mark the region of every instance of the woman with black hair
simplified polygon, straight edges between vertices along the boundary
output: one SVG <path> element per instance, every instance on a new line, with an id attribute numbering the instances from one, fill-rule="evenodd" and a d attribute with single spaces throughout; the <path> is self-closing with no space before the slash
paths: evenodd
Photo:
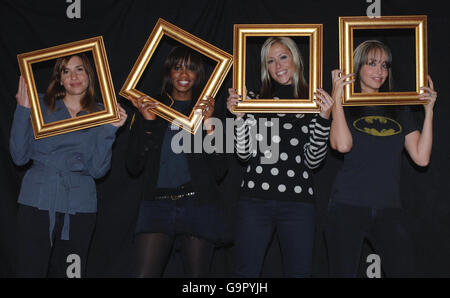
<path id="1" fill-rule="evenodd" d="M 216 243 L 220 241 L 221 225 L 218 205 L 220 200 L 217 181 L 225 175 L 226 167 L 221 155 L 215 154 L 187 152 L 175 153 L 171 145 L 176 134 L 185 133 L 184 140 L 192 138 L 192 145 L 195 138 L 189 132 L 175 130 L 166 120 L 157 117 L 152 111 L 158 104 L 151 101 L 145 101 L 146 97 L 142 97 L 137 100 L 132 100 L 133 105 L 138 109 L 131 127 L 127 167 L 132 175 L 142 177 L 142 199 L 136 229 L 137 249 L 137 277 L 161 277 L 171 254 L 176 237 L 180 240 L 182 261 L 185 272 L 188 277 L 205 277 L 208 272 Z M 207 123 L 214 113 L 214 99 L 210 97 L 197 101 L 205 82 L 205 72 L 201 56 L 186 46 L 176 46 L 169 54 L 164 64 L 162 94 L 160 102 L 188 116 L 193 109 L 200 109 L 204 117 L 204 123 L 207 128 L 207 133 L 213 133 L 213 128 Z M 197 134 L 203 134 L 202 129 L 198 129 Z"/>
<path id="2" fill-rule="evenodd" d="M 19 81 L 19 88 L 16 96 L 17 104 L 11 131 L 10 142 L 11 157 L 16 165 L 25 165 L 32 159 L 32 165 L 27 171 L 23 179 L 18 201 L 19 205 L 17 220 L 17 273 L 19 277 L 66 277 L 67 259 L 69 255 L 78 256 L 81 267 L 79 272 L 81 277 L 85 276 L 87 253 L 95 225 L 97 209 L 96 186 L 94 180 L 103 177 L 110 168 L 112 149 L 117 129 L 124 124 L 127 117 L 124 109 L 119 106 L 120 120 L 114 123 L 76 131 L 36 140 L 33 136 L 33 131 L 30 119 L 30 107 L 25 80 L 21 77 Z M 88 59 L 83 53 L 57 59 L 48 89 L 40 103 L 43 119 L 45 123 L 77 117 L 103 109 L 96 100 L 95 89 L 95 75 Z"/>
<path id="3" fill-rule="evenodd" d="M 433 110 L 437 95 L 434 89 L 432 79 L 428 77 L 429 87 L 420 87 L 425 92 L 419 95 L 419 100 L 424 100 L 425 118 L 421 129 L 410 108 L 406 106 L 386 107 L 349 107 L 344 110 L 341 103 L 344 85 L 355 83 L 355 91 L 370 94 L 383 91 L 392 91 L 392 73 L 391 69 L 392 57 L 390 49 L 380 41 L 370 40 L 362 43 L 354 50 L 354 65 L 355 73 L 341 76 L 342 71 L 336 70 L 332 71 L 333 83 L 333 97 L 336 103 L 332 112 L 333 118 L 330 135 L 331 148 L 345 154 L 343 166 L 338 173 L 330 199 L 326 236 L 330 266 L 330 275 L 334 277 L 356 277 L 364 239 L 368 240 L 377 253 L 381 255 L 381 264 L 387 276 L 405 276 L 414 273 L 414 253 L 410 235 L 406 225 L 407 216 L 401 206 L 399 189 L 402 152 L 404 148 L 416 164 L 423 167 L 429 164 L 432 147 L 432 132 Z"/>

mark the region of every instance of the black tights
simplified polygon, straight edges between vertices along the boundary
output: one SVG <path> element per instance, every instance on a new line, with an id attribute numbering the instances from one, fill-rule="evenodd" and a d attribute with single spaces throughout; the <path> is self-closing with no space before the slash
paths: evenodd
<path id="1" fill-rule="evenodd" d="M 137 236 L 137 246 L 138 252 L 137 256 L 138 260 L 137 267 L 137 276 L 149 278 L 152 277 L 162 277 L 165 268 L 168 262 L 171 253 L 175 238 L 176 237 L 161 233 L 142 233 Z M 190 278 L 207 277 L 214 250 L 213 244 L 206 240 L 187 235 L 180 236 L 181 244 L 181 254 L 183 266 L 186 277 Z"/>

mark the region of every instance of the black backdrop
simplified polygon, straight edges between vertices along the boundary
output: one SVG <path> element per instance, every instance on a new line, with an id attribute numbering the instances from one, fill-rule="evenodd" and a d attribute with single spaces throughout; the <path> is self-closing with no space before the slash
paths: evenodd
<path id="1" fill-rule="evenodd" d="M 331 90 L 330 71 L 338 66 L 338 16 L 364 16 L 369 5 L 365 0 L 339 1 L 289 1 L 285 0 L 271 1 L 262 0 L 254 1 L 215 0 L 187 1 L 166 0 L 162 1 L 93 1 L 81 0 L 81 19 L 68 19 L 65 12 L 69 4 L 64 0 L 32 1 L 20 0 L 1 0 L 0 5 L 0 93 L 3 103 L 0 118 L 0 276 L 10 276 L 12 271 L 16 202 L 22 176 L 26 169 L 13 166 L 8 149 L 9 132 L 15 107 L 15 95 L 19 73 L 16 54 L 100 35 L 104 38 L 115 88 L 118 92 L 159 16 L 232 54 L 233 23 L 324 23 L 324 86 L 326 90 Z M 448 79 L 449 61 L 449 18 L 440 1 L 391 1 L 381 0 L 381 15 L 401 15 L 424 14 L 428 15 L 429 70 L 439 94 L 434 117 L 434 148 L 430 166 L 424 169 L 414 167 L 408 157 L 404 156 L 402 183 L 402 200 L 405 207 L 415 218 L 410 224 L 418 247 L 419 276 L 450 276 L 450 208 L 449 187 L 450 143 L 448 138 L 449 120 L 447 116 L 450 111 Z M 137 182 L 131 179 L 124 169 L 124 155 L 128 137 L 126 129 L 121 129 L 114 147 L 111 173 L 98 183 L 99 203 L 98 221 L 88 262 L 89 276 L 128 276 L 132 271 L 132 260 L 134 215 L 138 207 Z M 327 276 L 327 265 L 324 243 L 321 235 L 329 193 L 335 175 L 342 161 L 338 154 L 331 152 L 325 165 L 317 175 L 316 188 L 318 214 L 317 219 L 317 235 L 314 262 L 315 276 Z M 280 257 L 276 240 L 269 250 L 262 276 L 270 277 L 281 276 Z M 230 249 L 226 247 L 217 251 L 213 264 L 213 276 L 227 276 L 231 264 Z M 217 96 L 217 113 L 223 115 L 227 89 L 231 84 L 231 72 Z M 232 161 L 233 166 L 222 186 L 227 189 L 238 179 L 239 169 Z M 166 276 L 177 276 L 180 265 L 175 253 L 167 268 Z M 232 202 L 235 198 L 235 193 L 229 191 L 226 195 Z M 118 98 L 130 113 L 131 109 L 123 98 Z M 370 253 L 370 247 L 366 246 L 365 251 Z"/>

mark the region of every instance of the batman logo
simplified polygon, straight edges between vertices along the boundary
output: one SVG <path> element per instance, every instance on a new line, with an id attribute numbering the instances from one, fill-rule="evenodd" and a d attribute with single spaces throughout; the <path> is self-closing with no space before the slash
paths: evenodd
<path id="1" fill-rule="evenodd" d="M 353 123 L 353 125 L 357 130 L 370 135 L 375 136 L 385 137 L 394 135 L 398 134 L 402 132 L 402 126 L 396 121 L 392 119 L 382 116 L 368 116 L 357 119 Z"/>

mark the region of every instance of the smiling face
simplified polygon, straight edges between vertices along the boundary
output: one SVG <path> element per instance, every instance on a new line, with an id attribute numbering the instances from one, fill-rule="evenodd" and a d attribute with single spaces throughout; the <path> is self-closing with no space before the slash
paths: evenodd
<path id="1" fill-rule="evenodd" d="M 74 56 L 69 59 L 66 65 L 62 67 L 60 75 L 60 80 L 65 89 L 67 94 L 72 95 L 85 95 L 86 91 L 89 86 L 89 77 L 86 70 L 82 60 L 79 56 Z"/>
<path id="2" fill-rule="evenodd" d="M 374 49 L 369 52 L 367 59 L 367 63 L 363 64 L 361 67 L 359 75 L 360 79 L 361 92 L 365 93 L 369 93 L 378 92 L 380 88 L 384 83 L 388 77 L 390 65 L 387 61 L 387 55 L 383 50 L 379 49 Z"/>
<path id="3" fill-rule="evenodd" d="M 273 79 L 278 83 L 282 85 L 289 85 L 293 83 L 293 79 L 295 72 L 295 64 L 292 55 L 291 51 L 283 44 L 277 42 L 272 45 L 269 50 L 266 61 L 268 71 L 272 79 Z"/>
<path id="4" fill-rule="evenodd" d="M 191 64 L 190 59 L 186 61 L 180 61 L 175 64 L 171 69 L 170 74 L 171 81 L 173 86 L 172 95 L 176 98 L 183 99 L 181 98 L 186 98 L 190 99 L 192 93 L 192 89 L 197 79 L 197 75 L 195 69 Z"/>

